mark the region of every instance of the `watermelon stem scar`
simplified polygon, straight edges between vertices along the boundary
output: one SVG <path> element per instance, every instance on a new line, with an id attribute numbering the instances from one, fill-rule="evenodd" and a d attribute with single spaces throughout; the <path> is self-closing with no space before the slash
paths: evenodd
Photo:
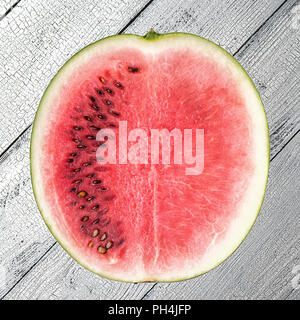
<path id="1" fill-rule="evenodd" d="M 161 36 L 163 35 L 160 34 L 155 32 L 154 29 L 152 29 L 143 37 L 147 40 L 154 40 L 160 37 Z"/>
<path id="2" fill-rule="evenodd" d="M 104 277 L 125 282 L 178 281 L 197 276 L 214 268 L 234 252 L 250 230 L 260 210 L 266 186 L 269 163 L 269 142 L 268 127 L 263 106 L 257 90 L 246 72 L 232 56 L 219 46 L 199 36 L 183 33 L 158 34 L 151 29 L 144 37 L 130 34 L 114 36 L 99 40 L 83 49 L 66 62 L 51 81 L 40 102 L 32 130 L 30 157 L 31 178 L 35 198 L 42 216 L 49 229 L 60 244 L 72 257 L 89 270 Z"/>

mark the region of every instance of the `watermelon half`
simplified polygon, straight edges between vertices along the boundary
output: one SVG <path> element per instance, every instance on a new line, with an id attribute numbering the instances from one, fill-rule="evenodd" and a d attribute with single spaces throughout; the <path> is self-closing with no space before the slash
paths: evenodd
<path id="1" fill-rule="evenodd" d="M 182 33 L 160 34 L 151 31 L 144 37 L 133 35 L 118 35 L 106 38 L 89 45 L 71 58 L 54 77 L 44 94 L 35 117 L 31 142 L 31 171 L 34 194 L 40 211 L 49 229 L 62 246 L 71 256 L 88 269 L 107 278 L 130 282 L 153 281 L 177 281 L 197 276 L 215 267 L 230 255 L 244 239 L 254 222 L 262 203 L 268 174 L 269 154 L 268 128 L 263 106 L 257 90 L 248 75 L 232 56 L 214 43 L 195 35 Z M 183 135 L 186 130 L 192 133 L 192 142 L 186 150 L 195 155 L 199 146 L 199 161 L 196 173 L 192 161 L 175 162 L 175 138 L 170 137 L 170 163 L 163 160 L 161 152 L 156 163 L 152 162 L 151 132 L 170 132 L 175 129 Z M 114 144 L 118 153 L 116 159 L 120 160 L 121 149 L 128 151 L 127 158 L 112 163 L 104 160 Z M 124 134 L 125 123 L 128 136 L 119 140 L 121 124 Z M 159 136 L 158 145 L 162 148 L 163 136 Z M 203 135 L 196 139 L 196 130 Z"/>

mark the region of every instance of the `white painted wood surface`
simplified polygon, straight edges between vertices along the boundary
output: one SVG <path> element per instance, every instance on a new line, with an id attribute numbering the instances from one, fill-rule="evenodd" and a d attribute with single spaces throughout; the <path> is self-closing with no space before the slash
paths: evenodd
<path id="1" fill-rule="evenodd" d="M 300 264 L 299 245 L 300 230 L 299 185 L 299 138 L 300 90 L 300 43 L 299 30 L 292 28 L 293 9 L 299 1 L 192 1 L 154 0 L 143 10 L 148 1 L 88 1 L 87 5 L 74 1 L 50 1 L 51 5 L 40 1 L 22 0 L 0 23 L 0 104 L 2 112 L 0 119 L 0 152 L 5 151 L 0 160 L 0 263 L 7 271 L 5 287 L 0 288 L 0 298 L 11 299 L 157 299 L 243 298 L 300 299 L 300 292 L 292 288 L 293 266 Z M 146 33 L 153 26 L 158 32 L 181 31 L 197 33 L 219 43 L 236 56 L 253 78 L 262 95 L 270 125 L 272 162 L 268 190 L 262 211 L 253 229 L 239 249 L 222 265 L 205 275 L 191 280 L 173 284 L 130 284 L 114 282 L 94 275 L 81 267 L 66 254 L 53 238 L 42 221 L 33 198 L 29 172 L 29 152 L 30 128 L 13 142 L 31 123 L 40 97 L 46 85 L 64 61 L 80 48 L 102 36 L 118 32 L 125 28 L 125 32 Z M 98 9 L 108 2 L 108 11 Z"/>
<path id="2" fill-rule="evenodd" d="M 294 13 L 297 3 L 300 5 L 300 1 L 287 1 L 264 25 L 260 30 L 236 55 L 237 60 L 246 68 L 256 85 L 264 103 L 267 114 L 270 129 L 271 151 L 271 158 L 273 158 L 300 129 L 300 28 L 295 29 L 293 23 L 295 18 Z"/>
<path id="3" fill-rule="evenodd" d="M 0 3 L 0 20 L 4 18 L 6 14 L 9 10 L 13 9 L 13 7 L 17 4 L 19 0 L 1 0 Z"/>
<path id="4" fill-rule="evenodd" d="M 146 5 L 149 0 L 87 0 L 83 1 L 63 0 L 48 1 L 32 0 L 22 0 L 5 18 L 0 21 L 0 89 L 0 106 L 3 113 L 0 119 L 0 153 L 8 147 L 14 139 L 18 137 L 32 122 L 40 99 L 49 82 L 63 64 L 75 53 L 88 44 L 101 38 L 121 31 L 142 8 Z"/>
<path id="5" fill-rule="evenodd" d="M 100 38 L 120 32 L 145 5 L 150 0 L 87 0 L 83 1 L 63 0 L 48 1 L 32 0 L 22 0 L 0 23 L 0 84 L 0 106 L 2 113 L 0 120 L 0 154 L 31 124 L 40 99 L 46 87 L 59 68 L 76 52 L 88 44 Z M 158 31 L 181 31 L 192 32 L 206 36 L 220 44 L 233 53 L 237 50 L 266 19 L 276 10 L 283 0 L 229 1 L 207 0 L 203 1 L 187 0 L 154 0 L 137 21 L 128 27 L 125 32 L 133 32 L 144 35 L 154 26 Z"/>

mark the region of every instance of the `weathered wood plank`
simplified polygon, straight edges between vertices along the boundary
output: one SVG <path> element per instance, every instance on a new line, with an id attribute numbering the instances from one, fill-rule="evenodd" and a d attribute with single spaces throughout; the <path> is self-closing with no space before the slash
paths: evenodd
<path id="1" fill-rule="evenodd" d="M 179 283 L 165 284 L 157 284 L 145 298 L 150 299 L 276 299 L 295 298 L 299 297 L 300 291 L 293 289 L 292 280 L 295 275 L 292 271 L 295 265 L 300 265 L 299 249 L 300 245 L 300 204 L 299 200 L 300 188 L 299 182 L 300 174 L 300 164 L 299 160 L 300 148 L 300 134 L 297 134 L 278 156 L 274 160 L 271 165 L 269 182 L 266 197 L 260 215 L 246 239 L 234 254 L 222 264 L 208 273 L 200 277 Z"/>
<path id="2" fill-rule="evenodd" d="M 86 270 L 68 256 L 68 255 L 57 243 L 39 263 L 37 268 L 33 268 L 31 272 L 22 279 L 22 286 L 18 286 L 7 295 L 4 299 L 15 299 L 30 300 L 43 299 L 50 300 L 54 299 L 65 300 L 95 300 L 118 299 L 141 299 L 153 284 L 148 283 L 138 284 L 133 284 L 117 282 L 102 278 Z"/>
<path id="3" fill-rule="evenodd" d="M 42 255 L 40 252 L 47 252 L 54 242 L 48 231 L 42 229 L 44 224 L 39 217 L 36 207 L 32 197 L 24 205 L 24 196 L 17 197 L 13 202 L 9 203 L 17 184 L 15 181 L 9 183 L 10 179 L 8 183 L 4 183 L 0 190 L 1 199 L 5 202 L 6 197 L 8 200 L 2 209 L 12 222 L 17 210 L 19 213 L 18 218 L 15 222 L 17 225 L 12 224 L 10 228 L 0 222 L 0 226 L 6 232 L 4 236 L 4 244 L 5 252 L 0 250 L 0 263 L 3 263 L 5 267 L 9 266 L 12 271 L 9 275 L 9 284 L 5 290 L 3 290 L 3 294 L 13 286 L 16 282 L 20 280 L 25 273 L 39 260 Z M 5 154 L 6 159 L 3 163 L 3 168 L 7 167 L 7 176 L 11 175 L 15 180 L 22 181 L 29 180 L 23 187 L 22 183 L 20 187 L 28 191 L 31 187 L 28 175 L 28 163 L 24 165 L 17 176 L 14 176 L 15 167 L 19 159 L 23 159 L 28 155 L 29 137 L 29 133 L 26 133 L 21 139 L 25 139 L 17 148 L 13 147 L 9 154 Z M 49 253 L 43 260 L 42 266 L 50 266 L 51 264 L 48 259 L 52 260 L 54 256 L 59 255 L 60 248 L 53 247 Z M 32 233 L 39 233 L 38 240 L 31 241 L 31 237 L 27 235 L 26 227 L 26 223 L 33 227 Z M 27 247 L 33 248 L 32 259 L 30 258 L 27 265 L 24 265 L 22 260 L 25 259 Z M 15 242 L 7 240 L 15 230 L 22 232 L 20 237 Z M 40 272 L 40 277 L 43 273 L 43 267 L 38 263 L 28 275 L 29 277 L 32 272 Z M 27 276 L 11 292 L 12 295 L 23 287 L 23 281 L 27 281 Z M 86 275 L 78 278 L 78 286 L 84 285 Z M 42 297 L 53 296 L 53 291 L 45 292 Z M 14 246 L 20 246 L 19 254 L 15 256 Z M 43 245 L 36 247 L 30 247 L 32 243 L 38 243 Z M 281 56 L 282 66 L 284 66 L 285 56 Z M 59 297 L 68 296 L 62 290 Z M 59 290 L 59 284 L 57 284 L 58 287 L 53 286 L 51 290 Z M 22 289 L 22 294 L 17 297 L 26 296 L 26 294 Z M 52 281 L 55 281 L 56 274 L 52 274 Z M 21 214 L 28 211 L 28 216 Z M 151 5 L 144 11 L 146 14 Z M 273 111 L 271 107 L 270 111 L 271 115 Z M 24 190 L 19 192 L 23 195 Z M 92 297 L 92 295 L 85 297 L 87 298 Z M 23 143 L 28 145 L 23 147 Z M 16 261 L 16 263 L 11 263 L 11 261 Z M 215 20 L 209 23 L 215 23 Z M 32 212 L 37 212 L 35 213 L 31 216 Z M 164 23 L 168 24 L 168 20 Z M 34 223 L 30 220 L 34 219 Z M 30 284 L 30 280 L 26 283 Z M 111 298 L 115 297 L 112 294 Z M 140 295 L 135 296 L 140 298 Z M 22 258 L 15 258 L 19 256 Z M 24 239 L 23 244 L 21 241 Z M 10 160 L 12 156 L 13 160 Z"/>
<path id="4" fill-rule="evenodd" d="M 34 0 L 22 0 L 0 23 L 0 89 L 0 107 L 2 111 L 0 122 L 0 153 L 6 148 L 31 124 L 41 96 L 50 80 L 67 59 L 84 46 L 98 39 L 118 32 L 127 25 L 136 14 L 147 4 L 149 0 L 88 0 L 84 1 L 63 0 L 46 1 Z"/>
<path id="5" fill-rule="evenodd" d="M 1 244 L 0 249 L 0 266 L 6 270 L 6 285 L 0 288 L 0 297 L 11 287 L 39 260 L 55 241 L 49 233 L 46 226 L 42 223 L 40 215 L 34 201 L 30 178 L 29 167 L 29 153 L 30 131 L 29 131 L 19 139 L 12 149 L 2 157 L 0 159 L 0 170 L 1 174 L 0 183 L 0 240 Z"/>
<path id="6" fill-rule="evenodd" d="M 16 5 L 19 1 L 20 0 L 1 0 L 0 5 L 0 21 L 4 18 L 5 14 Z"/>
<path id="7" fill-rule="evenodd" d="M 58 70 L 60 66 L 78 50 L 96 39 L 119 32 L 128 22 L 147 2 L 146 0 L 118 0 L 112 1 L 106 0 L 98 1 L 94 0 L 80 1 L 75 2 L 71 0 L 46 2 L 38 0 L 22 0 L 18 6 L 0 23 L 0 80 L 0 107 L 2 111 L 2 116 L 0 120 L 0 153 L 4 150 L 31 124 L 41 96 L 50 80 Z M 159 32 L 176 31 L 193 32 L 207 37 L 222 45 L 231 52 L 235 52 L 258 27 L 282 4 L 285 0 L 257 0 L 253 1 L 233 0 L 228 1 L 208 0 L 203 1 L 185 0 L 155 0 L 145 11 L 141 19 L 125 31 L 145 34 L 153 25 Z"/>
<path id="8" fill-rule="evenodd" d="M 259 1 L 261 0 L 247 1 L 240 0 L 234 1 L 220 1 L 216 0 L 212 1 L 178 0 L 176 1 L 160 0 L 162 1 L 155 1 L 124 31 L 127 33 L 135 33 L 143 35 L 147 33 L 152 26 L 159 33 L 176 32 L 186 32 L 198 34 L 211 40 L 220 45 L 233 55 L 247 40 L 270 16 L 275 11 L 285 2 L 283 1 Z"/>
<path id="9" fill-rule="evenodd" d="M 246 68 L 258 88 L 265 106 L 266 111 L 270 128 L 270 138 L 272 147 L 271 152 L 271 159 L 275 156 L 293 136 L 300 128 L 300 25 L 295 29 L 295 7 L 300 4 L 300 1 L 293 1 L 288 1 L 238 53 L 236 56 L 237 60 Z"/>

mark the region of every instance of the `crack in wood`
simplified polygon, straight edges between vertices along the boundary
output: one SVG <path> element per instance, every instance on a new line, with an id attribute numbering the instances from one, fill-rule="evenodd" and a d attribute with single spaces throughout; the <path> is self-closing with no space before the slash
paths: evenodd
<path id="1" fill-rule="evenodd" d="M 4 19 L 17 5 L 22 1 L 20 0 L 17 1 L 17 2 L 12 5 L 12 6 L 8 8 L 6 12 L 1 16 L 0 17 L 0 21 Z"/>

